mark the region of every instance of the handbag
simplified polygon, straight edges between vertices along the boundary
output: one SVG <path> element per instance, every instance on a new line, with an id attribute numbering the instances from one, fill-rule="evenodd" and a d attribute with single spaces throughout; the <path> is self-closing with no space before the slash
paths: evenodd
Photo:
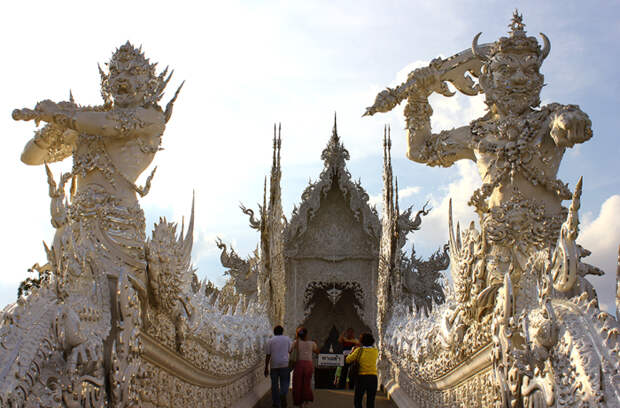
<path id="1" fill-rule="evenodd" d="M 299 344 L 297 340 L 296 343 L 296 347 L 292 350 L 290 355 L 289 358 L 289 364 L 288 366 L 290 371 L 292 371 L 293 370 L 297 360 L 298 356 L 297 357 L 298 351 L 298 346 Z"/>
<path id="2" fill-rule="evenodd" d="M 357 381 L 357 377 L 359 376 L 360 362 L 361 357 L 363 352 L 363 348 L 362 347 L 357 358 L 350 364 L 349 369 L 349 376 L 350 382 L 351 384 Z"/>

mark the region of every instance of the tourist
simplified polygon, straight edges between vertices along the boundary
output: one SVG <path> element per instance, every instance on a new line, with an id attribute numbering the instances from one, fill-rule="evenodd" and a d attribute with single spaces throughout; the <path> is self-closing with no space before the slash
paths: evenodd
<path id="1" fill-rule="evenodd" d="M 290 381 L 289 358 L 289 353 L 291 349 L 291 339 L 287 336 L 283 335 L 284 328 L 279 325 L 274 328 L 274 336 L 270 338 L 266 345 L 266 355 L 264 372 L 265 376 L 271 375 L 271 387 L 273 407 L 277 407 L 286 408 L 287 404 L 286 399 Z M 271 373 L 269 369 L 269 364 L 271 367 Z"/>
<path id="2" fill-rule="evenodd" d="M 312 352 L 318 354 L 319 351 L 317 345 L 314 341 L 308 340 L 308 333 L 307 329 L 302 327 L 298 330 L 296 339 L 292 346 L 291 351 L 295 350 L 297 354 L 297 359 L 294 367 L 293 378 L 293 400 L 295 406 L 306 406 L 314 400 L 311 386 L 313 371 Z"/>
<path id="3" fill-rule="evenodd" d="M 352 349 L 360 344 L 359 340 L 355 338 L 354 328 L 349 328 L 341 334 L 338 340 L 343 348 L 343 353 L 345 357 L 350 353 Z M 338 388 L 342 389 L 346 388 L 349 365 L 345 361 L 344 365 L 340 371 L 340 374 L 338 384 Z M 355 386 L 352 380 L 349 384 L 349 388 L 351 389 Z"/>
<path id="4" fill-rule="evenodd" d="M 354 397 L 354 404 L 355 408 L 362 408 L 363 393 L 367 393 L 367 408 L 374 408 L 375 397 L 378 385 L 377 374 L 377 366 L 378 350 L 373 346 L 375 341 L 371 333 L 363 333 L 360 338 L 362 347 L 358 347 L 346 357 L 346 361 L 349 365 L 357 361 L 359 365 L 359 370 L 355 386 Z"/>

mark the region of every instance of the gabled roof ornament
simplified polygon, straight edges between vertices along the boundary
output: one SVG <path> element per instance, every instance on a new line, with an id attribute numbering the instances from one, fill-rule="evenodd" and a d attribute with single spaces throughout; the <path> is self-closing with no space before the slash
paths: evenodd
<path id="1" fill-rule="evenodd" d="M 308 224 L 320 209 L 322 197 L 326 196 L 333 188 L 339 189 L 345 200 L 346 205 L 350 208 L 354 215 L 355 219 L 361 222 L 364 230 L 373 240 L 378 240 L 380 235 L 380 228 L 378 216 L 368 204 L 369 196 L 359 182 L 355 183 L 346 167 L 346 161 L 350 159 L 349 153 L 341 142 L 337 132 L 337 122 L 335 113 L 332 133 L 326 147 L 322 152 L 321 158 L 324 162 L 324 167 L 320 174 L 319 179 L 314 182 L 310 180 L 301 197 L 302 201 L 299 207 L 294 207 L 292 216 L 285 230 L 286 243 L 288 256 L 293 256 L 299 248 L 300 238 L 307 230 Z"/>
<path id="2" fill-rule="evenodd" d="M 325 171 L 331 168 L 332 169 L 344 168 L 345 162 L 350 159 L 349 153 L 341 142 L 337 132 L 337 128 L 336 113 L 334 115 L 334 123 L 331 136 L 326 147 L 321 154 L 321 158 L 325 163 Z"/>

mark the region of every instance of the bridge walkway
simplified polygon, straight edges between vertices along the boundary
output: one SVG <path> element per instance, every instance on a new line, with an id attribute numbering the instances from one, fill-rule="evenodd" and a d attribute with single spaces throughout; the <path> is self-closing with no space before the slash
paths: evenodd
<path id="1" fill-rule="evenodd" d="M 342 408 L 353 407 L 353 390 L 327 389 L 314 389 L 314 402 L 310 404 L 310 408 Z M 375 402 L 375 408 L 393 408 L 397 406 L 393 401 L 388 399 L 384 392 L 378 390 Z M 271 408 L 271 392 L 269 391 L 255 406 L 255 408 Z M 293 407 L 292 402 L 292 396 L 289 391 L 287 398 L 288 406 L 289 408 Z M 367 405 L 364 397 L 363 407 Z"/>

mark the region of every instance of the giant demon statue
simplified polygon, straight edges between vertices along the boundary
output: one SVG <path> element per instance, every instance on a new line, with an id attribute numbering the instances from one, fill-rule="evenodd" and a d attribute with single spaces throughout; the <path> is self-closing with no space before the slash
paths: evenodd
<path id="1" fill-rule="evenodd" d="M 480 217 L 484 237 L 476 237 L 477 246 L 473 251 L 486 256 L 475 278 L 461 288 L 455 277 L 457 296 L 464 300 L 471 295 L 479 295 L 486 287 L 502 285 L 504 271 L 513 270 L 513 280 L 516 286 L 529 258 L 534 251 L 554 245 L 562 223 L 568 214 L 560 202 L 571 198 L 571 191 L 556 176 L 565 148 L 587 141 L 592 135 L 590 119 L 575 105 L 550 104 L 539 108 L 544 78 L 539 70 L 550 49 L 549 39 L 542 33 L 543 47 L 534 38 L 526 35 L 521 15 L 515 13 L 511 22 L 509 35 L 492 44 L 478 45 L 479 34 L 474 37 L 472 48 L 445 60 L 437 58 L 427 67 L 417 69 L 410 73 L 406 82 L 394 88 L 389 88 L 379 93 L 373 106 L 367 108 L 366 115 L 389 111 L 406 98 L 405 114 L 408 137 L 407 158 L 432 166 L 449 167 L 459 160 L 467 159 L 476 162 L 484 185 L 474 192 L 470 200 Z M 437 133 L 431 131 L 430 119 L 433 112 L 427 98 L 434 92 L 447 96 L 453 96 L 445 81 L 451 82 L 460 91 L 469 95 L 484 94 L 489 113 L 466 126 Z M 477 85 L 467 76 L 467 72 L 479 78 Z M 450 251 L 455 255 L 459 248 L 453 247 Z"/>
<path id="2" fill-rule="evenodd" d="M 128 390 L 137 369 L 139 348 L 137 332 L 142 322 L 140 303 L 150 297 L 154 304 L 178 308 L 180 288 L 161 278 L 164 266 L 174 265 L 176 281 L 188 281 L 184 275 L 193 273 L 189 264 L 192 239 L 166 240 L 175 237 L 174 228 L 164 231 L 168 223 L 161 221 L 152 241 L 146 241 L 144 215 L 137 198 L 148 193 L 153 173 L 148 177 L 145 188 L 136 185 L 137 178 L 149 166 L 160 147 L 162 135 L 178 92 L 164 110 L 158 105 L 170 77 L 165 69 L 160 75 L 142 52 L 128 42 L 114 53 L 108 65 L 109 73 L 100 69 L 103 106 L 79 106 L 73 100 L 57 103 L 47 100 L 38 103 L 34 109 L 20 109 L 13 112 L 13 119 L 46 123 L 27 144 L 21 158 L 25 164 L 36 165 L 57 161 L 73 156 L 73 169 L 67 174 L 62 175 L 58 186 L 46 164 L 50 188 L 52 224 L 57 230 L 51 248 L 46 247 L 49 263 L 44 268 L 51 271 L 50 288 L 22 302 L 40 302 L 40 306 L 24 306 L 28 313 L 19 312 L 21 303 L 16 304 L 14 313 L 9 310 L 6 315 L 13 323 L 0 333 L 1 345 L 8 350 L 5 356 L 20 354 L 18 363 L 0 358 L 0 365 L 7 377 L 0 381 L 0 401 L 11 406 L 29 405 L 28 398 L 38 398 L 46 406 L 62 399 L 67 406 L 104 406 L 107 400 L 113 406 L 129 406 L 137 400 Z M 65 184 L 71 180 L 70 200 L 65 199 Z M 37 371 L 24 373 L 24 367 Z M 28 336 L 27 342 L 19 336 Z M 110 397 L 104 397 L 107 388 Z"/>
<path id="3" fill-rule="evenodd" d="M 433 166 L 450 166 L 459 160 L 468 159 L 477 163 L 483 186 L 475 191 L 470 200 L 480 218 L 481 233 L 473 226 L 454 232 L 450 213 L 450 261 L 454 290 L 449 293 L 446 303 L 428 318 L 421 318 L 397 307 L 381 342 L 386 345 L 387 372 L 407 388 L 409 397 L 420 401 L 420 406 L 478 406 L 543 408 L 557 406 L 617 406 L 620 396 L 617 381 L 611 378 L 618 372 L 618 322 L 598 309 L 595 291 L 585 278 L 586 274 L 602 274 L 601 270 L 580 261 L 590 252 L 576 244 L 582 181 L 578 181 L 573 192 L 556 177 L 565 149 L 592 138 L 590 119 L 575 105 L 550 104 L 539 108 L 543 77 L 539 70 L 550 49 L 549 39 L 542 33 L 543 45 L 526 35 L 521 15 L 515 12 L 508 35 L 491 44 L 478 45 L 479 34 L 474 37 L 472 48 L 445 59 L 435 59 L 426 67 L 413 70 L 404 84 L 382 91 L 365 114 L 389 111 L 406 98 L 405 114 L 408 137 L 407 155 L 411 160 Z M 434 92 L 452 96 L 448 82 L 467 95 L 484 94 L 489 113 L 460 128 L 432 133 L 430 122 L 432 111 L 427 98 Z M 457 386 L 445 384 L 445 378 L 471 372 L 475 360 L 480 364 L 476 381 L 462 380 Z M 421 388 L 415 385 L 419 378 L 430 383 Z M 573 199 L 568 210 L 560 204 L 567 199 Z M 479 79 L 476 85 L 467 72 Z"/>

